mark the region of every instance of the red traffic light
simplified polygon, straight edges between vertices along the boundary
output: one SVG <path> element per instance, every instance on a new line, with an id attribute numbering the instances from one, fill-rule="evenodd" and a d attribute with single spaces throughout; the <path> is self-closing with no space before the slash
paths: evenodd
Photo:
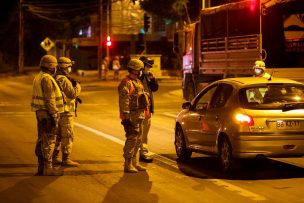
<path id="1" fill-rule="evenodd" d="M 111 39 L 110 36 L 107 36 L 106 41 L 106 46 L 109 47 L 112 45 Z"/>
<path id="2" fill-rule="evenodd" d="M 259 6 L 257 5 L 259 2 L 259 0 L 250 0 L 250 11 L 252 12 L 256 10 L 256 6 L 257 7 Z"/>

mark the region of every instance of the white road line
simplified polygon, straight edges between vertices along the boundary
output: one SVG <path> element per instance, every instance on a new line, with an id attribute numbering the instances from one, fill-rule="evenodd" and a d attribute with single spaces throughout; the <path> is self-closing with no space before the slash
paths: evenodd
<path id="1" fill-rule="evenodd" d="M 176 118 L 177 114 L 165 112 L 163 113 L 162 114 L 169 117 Z"/>
<path id="2" fill-rule="evenodd" d="M 88 131 L 93 133 L 97 135 L 105 138 L 114 142 L 118 144 L 123 145 L 125 144 L 125 142 L 113 136 L 102 132 L 87 126 L 83 125 L 79 123 L 75 122 L 74 125 Z"/>
<path id="3" fill-rule="evenodd" d="M 214 183 L 214 184 L 236 193 L 247 198 L 249 198 L 255 201 L 262 201 L 267 199 L 265 197 L 249 191 L 247 190 L 234 185 L 222 180 L 216 179 L 206 179 L 210 182 Z M 113 136 L 92 128 L 76 122 L 75 121 L 74 125 L 88 131 L 93 133 L 104 138 L 112 141 L 118 144 L 123 145 L 125 144 L 125 142 Z M 179 168 L 176 163 L 176 162 L 166 157 L 161 155 L 155 154 L 156 156 L 161 158 L 163 163 L 167 164 L 177 169 Z M 196 172 L 201 173 L 200 171 L 196 171 Z"/>
<path id="4" fill-rule="evenodd" d="M 222 180 L 216 179 L 211 179 L 207 181 L 214 182 L 212 183 L 216 184 L 216 185 L 224 187 L 226 189 L 231 191 L 236 192 L 240 195 L 251 199 L 255 201 L 263 201 L 268 200 L 265 197 L 249 191 L 234 185 Z"/>

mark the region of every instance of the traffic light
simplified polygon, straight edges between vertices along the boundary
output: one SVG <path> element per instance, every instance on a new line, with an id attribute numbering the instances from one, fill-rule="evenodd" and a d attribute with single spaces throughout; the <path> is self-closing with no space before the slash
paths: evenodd
<path id="1" fill-rule="evenodd" d="M 107 36 L 106 41 L 106 45 L 107 47 L 111 47 L 112 44 L 110 36 Z"/>
<path id="2" fill-rule="evenodd" d="M 255 11 L 258 6 L 259 0 L 250 0 L 250 11 L 253 12 Z"/>
<path id="3" fill-rule="evenodd" d="M 144 29 L 146 33 L 150 27 L 151 19 L 152 18 L 145 13 L 144 16 Z"/>

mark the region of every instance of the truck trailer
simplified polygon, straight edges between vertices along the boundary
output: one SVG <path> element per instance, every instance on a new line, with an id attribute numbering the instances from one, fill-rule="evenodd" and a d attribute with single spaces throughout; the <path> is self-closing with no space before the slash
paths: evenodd
<path id="1" fill-rule="evenodd" d="M 190 23 L 177 32 L 174 37 L 174 50 L 180 57 L 183 70 L 183 96 L 185 100 L 190 100 L 207 84 L 216 80 L 229 77 L 253 76 L 253 72 L 252 68 L 256 60 L 264 60 L 267 68 L 277 68 L 300 67 L 304 67 L 304 7 L 303 0 L 244 0 L 234 1 L 232 0 L 227 3 L 215 6 L 210 5 L 209 7 L 201 9 L 198 17 L 194 23 Z M 294 16 L 299 20 L 299 25 L 293 25 L 288 27 L 284 27 L 284 23 L 290 16 Z M 286 34 L 290 31 L 297 33 L 288 38 Z"/>

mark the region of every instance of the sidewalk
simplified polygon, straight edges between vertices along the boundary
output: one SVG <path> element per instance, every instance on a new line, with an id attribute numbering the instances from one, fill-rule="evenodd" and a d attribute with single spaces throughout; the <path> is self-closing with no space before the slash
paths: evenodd
<path id="1" fill-rule="evenodd" d="M 98 78 L 98 71 L 96 70 L 78 70 L 76 74 L 75 75 L 79 78 L 85 79 L 94 78 Z M 160 82 L 164 81 L 169 82 L 181 82 L 182 78 L 177 76 L 173 76 L 164 75 L 160 76 L 156 76 L 156 79 Z M 122 70 L 120 71 L 119 72 L 119 80 L 120 80 L 125 77 L 128 73 L 127 70 Z M 108 76 L 107 80 L 111 81 L 111 80 L 113 81 L 114 72 L 113 70 L 109 70 L 108 72 Z"/>

